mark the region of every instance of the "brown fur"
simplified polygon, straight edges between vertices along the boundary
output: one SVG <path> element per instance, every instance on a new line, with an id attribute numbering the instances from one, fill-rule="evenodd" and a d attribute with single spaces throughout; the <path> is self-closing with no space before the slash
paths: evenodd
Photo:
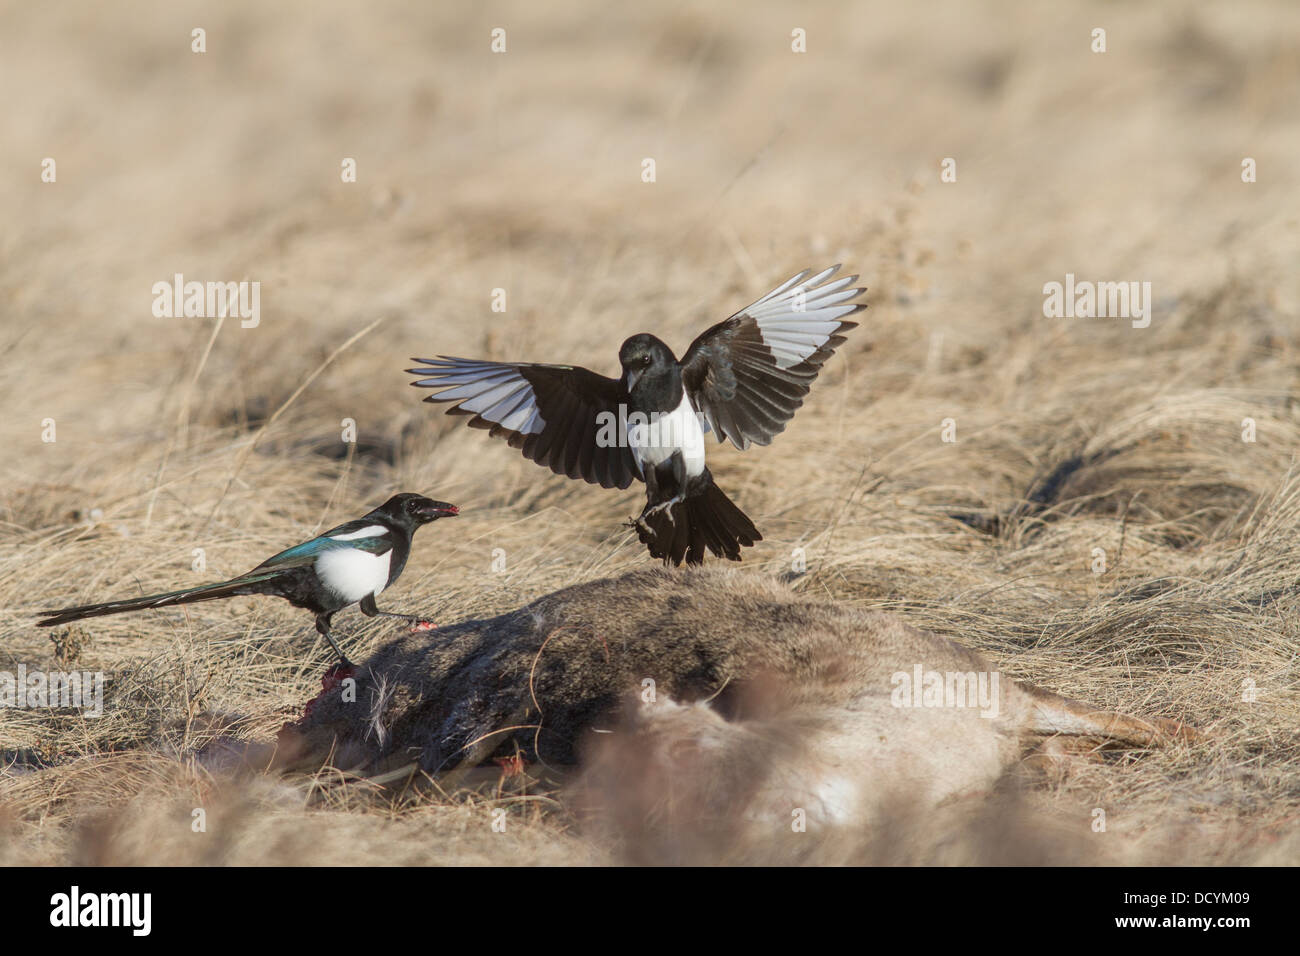
<path id="1" fill-rule="evenodd" d="M 334 766 L 372 776 L 414 765 L 430 774 L 467 769 L 521 752 L 528 763 L 561 770 L 589 755 L 589 764 L 626 778 L 613 753 L 690 780 L 692 805 L 724 815 L 738 809 L 789 816 L 791 807 L 804 807 L 813 823 L 864 820 L 879 803 L 900 794 L 929 805 L 961 792 L 987 788 L 1028 749 L 1046 737 L 1062 735 L 1115 744 L 1146 746 L 1169 741 L 1181 727 L 1102 711 L 1002 677 L 996 719 L 959 707 L 901 708 L 891 703 L 891 675 L 914 669 L 984 673 L 993 669 L 983 657 L 948 638 L 911 627 L 895 616 L 810 599 L 769 578 L 729 569 L 645 570 L 569 587 L 501 616 L 396 638 L 357 670 L 355 704 L 334 688 L 313 703 L 309 716 L 283 733 L 277 765 L 312 770 L 327 758 Z"/>

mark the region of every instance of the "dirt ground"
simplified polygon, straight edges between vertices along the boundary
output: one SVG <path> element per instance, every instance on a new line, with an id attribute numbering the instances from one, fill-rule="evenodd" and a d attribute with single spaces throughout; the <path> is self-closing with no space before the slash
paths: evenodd
<path id="1" fill-rule="evenodd" d="M 609 863 L 634 859 L 624 840 L 585 824 L 554 796 L 458 792 L 414 798 L 312 778 L 222 778 L 192 758 L 217 731 L 267 740 L 316 693 L 331 656 L 303 611 L 254 597 L 96 620 L 54 635 L 33 625 L 36 610 L 219 580 L 405 489 L 458 503 L 465 514 L 424 531 L 386 606 L 451 621 L 500 613 L 560 587 L 645 566 L 651 561 L 623 522 L 640 507 L 637 489 L 614 493 L 554 476 L 420 400 L 403 372 L 412 356 L 444 354 L 581 364 L 610 375 L 623 337 L 651 330 L 676 348 L 800 269 L 842 262 L 868 286 L 868 309 L 786 432 L 768 448 L 709 447 L 711 471 L 765 534 L 741 567 L 837 602 L 889 611 L 983 651 L 1011 675 L 1111 709 L 1184 720 L 1208 732 L 1193 746 L 1083 763 L 977 812 L 949 810 L 900 837 L 823 847 L 800 862 L 1295 863 L 1300 857 L 1299 595 L 1300 293 L 1300 7 L 1286 2 L 1099 4 L 949 2 L 926 4 L 359 4 L 159 3 L 0 5 L 0 209 L 0 668 L 103 671 L 106 714 L 0 708 L 0 863 Z M 260 320 L 156 317 L 154 283 L 186 280 L 260 282 Z M 1044 284 L 1076 280 L 1151 283 L 1151 319 L 1046 317 Z M 335 620 L 360 657 L 385 640 L 385 627 L 346 611 Z M 195 808 L 207 811 L 207 838 L 191 832 Z M 730 859 L 780 862 L 751 847 Z"/>

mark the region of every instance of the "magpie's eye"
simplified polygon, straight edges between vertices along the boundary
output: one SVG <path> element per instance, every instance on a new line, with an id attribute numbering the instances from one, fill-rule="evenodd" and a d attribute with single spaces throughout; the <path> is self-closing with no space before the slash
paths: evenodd
<path id="1" fill-rule="evenodd" d="M 651 363 L 651 355 L 644 355 L 641 362 L 642 366 L 648 367 Z"/>

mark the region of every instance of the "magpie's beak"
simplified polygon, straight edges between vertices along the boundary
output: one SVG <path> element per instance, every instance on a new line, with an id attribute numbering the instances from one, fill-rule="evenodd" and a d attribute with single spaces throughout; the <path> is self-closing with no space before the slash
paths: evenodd
<path id="1" fill-rule="evenodd" d="M 626 370 L 627 389 L 629 392 L 634 389 L 639 379 L 643 373 L 643 370 L 639 368 L 630 368 Z"/>
<path id="2" fill-rule="evenodd" d="M 428 522 L 442 517 L 455 516 L 459 514 L 458 506 L 445 502 L 429 500 L 420 509 L 421 516 Z"/>

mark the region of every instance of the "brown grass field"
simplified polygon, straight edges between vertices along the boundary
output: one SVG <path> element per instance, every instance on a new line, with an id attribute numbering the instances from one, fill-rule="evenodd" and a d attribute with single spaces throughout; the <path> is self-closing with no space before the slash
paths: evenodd
<path id="1" fill-rule="evenodd" d="M 787 430 L 767 449 L 709 445 L 712 472 L 765 534 L 739 570 L 851 608 L 884 610 L 982 651 L 1010 675 L 1111 710 L 1184 721 L 1206 732 L 1194 744 L 1082 761 L 890 828 L 808 845 L 795 860 L 807 863 L 1289 864 L 1300 860 L 1300 468 L 1300 111 L 1300 7 L 1284 2 L 1059 5 L 991 2 L 709 5 L 324 3 L 284 6 L 243 2 L 1 6 L 0 229 L 0 670 L 73 668 L 106 673 L 105 716 L 0 708 L 0 862 L 7 864 L 604 864 L 658 859 L 635 829 L 590 822 L 559 793 L 340 785 L 335 775 L 223 775 L 194 757 L 218 735 L 266 742 L 316 694 L 331 655 L 302 610 L 256 597 L 104 618 L 52 633 L 34 626 L 35 611 L 221 579 L 407 489 L 460 504 L 463 516 L 420 532 L 409 567 L 382 604 L 450 623 L 502 613 L 562 587 L 654 565 L 623 522 L 641 507 L 640 491 L 610 492 L 554 476 L 426 403 L 407 384 L 408 357 L 447 354 L 581 364 L 612 376 L 623 337 L 653 330 L 676 349 L 799 269 L 842 262 L 868 286 L 869 307 Z M 153 316 L 151 287 L 179 272 L 188 279 L 261 282 L 261 322 Z M 1153 320 L 1044 317 L 1043 285 L 1065 278 L 1152 283 Z M 335 620 L 359 660 L 382 646 L 390 628 L 347 610 Z M 777 846 L 730 845 L 705 862 L 790 862 Z M 507 29 L 507 53 L 490 53 L 491 28 Z M 208 811 L 206 836 L 190 831 L 195 807 Z M 1092 28 L 1107 29 L 1107 52 L 1090 51 Z M 357 183 L 340 182 L 343 158 L 356 158 Z M 206 29 L 206 53 L 190 52 L 192 28 Z M 939 181 L 944 157 L 956 159 L 957 182 Z M 806 29 L 807 53 L 791 52 L 793 29 Z M 1256 160 L 1258 181 L 1242 182 L 1242 158 Z M 57 181 L 41 182 L 43 158 L 57 161 Z M 1106 809 L 1107 832 L 1092 832 L 1093 809 Z"/>

